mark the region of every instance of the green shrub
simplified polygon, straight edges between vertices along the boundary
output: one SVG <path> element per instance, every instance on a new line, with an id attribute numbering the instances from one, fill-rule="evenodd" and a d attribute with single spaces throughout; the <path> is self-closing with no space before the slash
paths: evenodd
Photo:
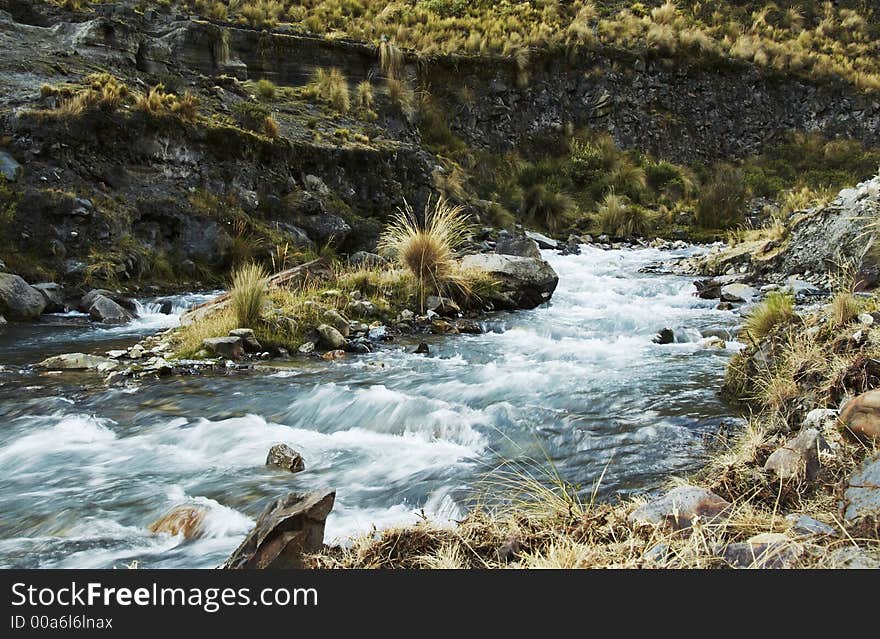
<path id="1" fill-rule="evenodd" d="M 569 214 L 573 207 L 573 202 L 568 196 L 561 192 L 548 190 L 544 185 L 538 185 L 530 188 L 524 194 L 521 206 L 521 213 L 524 218 L 545 229 L 554 232 L 566 222 Z"/>
<path id="2" fill-rule="evenodd" d="M 258 132 L 263 132 L 267 118 L 271 116 L 269 108 L 262 104 L 255 102 L 243 101 L 236 104 L 232 107 L 233 114 L 240 125 L 244 128 Z"/>
<path id="3" fill-rule="evenodd" d="M 748 191 L 741 171 L 727 163 L 718 166 L 709 181 L 702 187 L 697 208 L 697 223 L 704 228 L 713 228 L 724 229 L 733 227 L 743 222 L 748 196 Z"/>
<path id="4" fill-rule="evenodd" d="M 796 316 L 794 309 L 794 299 L 792 295 L 775 291 L 768 294 L 764 301 L 754 307 L 745 318 L 742 334 L 753 342 L 757 342 L 769 334 L 779 325 L 791 322 Z"/>

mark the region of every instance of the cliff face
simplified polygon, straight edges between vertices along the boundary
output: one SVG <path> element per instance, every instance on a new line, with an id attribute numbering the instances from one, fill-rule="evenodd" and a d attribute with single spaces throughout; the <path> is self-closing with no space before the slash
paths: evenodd
<path id="1" fill-rule="evenodd" d="M 384 92 L 377 48 L 362 43 L 328 40 L 291 33 L 270 33 L 149 11 L 138 13 L 123 5 L 97 5 L 93 14 L 72 14 L 56 7 L 22 0 L 0 0 L 0 134 L 8 157 L 23 166 L 13 182 L 15 217 L 5 228 L 4 260 L 29 279 L 60 278 L 75 282 L 88 275 L 124 279 L 149 277 L 160 263 L 186 280 L 220 279 L 243 243 L 265 255 L 281 244 L 307 251 L 330 241 L 342 252 L 373 248 L 383 219 L 406 201 L 418 209 L 433 190 L 439 159 L 422 147 L 418 127 L 395 109 Z M 427 87 L 455 134 L 473 146 L 502 152 L 526 139 L 570 125 L 608 130 L 621 147 L 641 149 L 683 163 L 743 157 L 795 129 L 880 143 L 880 105 L 843 84 L 818 87 L 794 77 L 768 77 L 745 65 L 696 66 L 611 51 L 574 60 L 553 51 L 532 58 L 524 70 L 508 59 L 442 58 L 419 60 L 404 56 L 403 73 L 411 87 Z M 199 126 L 128 110 L 90 113 L 71 119 L 37 117 L 33 112 L 58 107 L 60 100 L 43 95 L 42 86 L 81 82 L 88 74 L 105 69 L 141 93 L 160 81 L 199 96 Z M 241 81 L 267 78 L 286 88 L 306 85 L 316 68 L 340 68 L 351 86 L 371 78 L 377 91 L 374 119 L 366 120 L 295 99 L 272 106 L 281 134 L 275 141 L 231 125 L 237 105 L 255 101 Z"/>

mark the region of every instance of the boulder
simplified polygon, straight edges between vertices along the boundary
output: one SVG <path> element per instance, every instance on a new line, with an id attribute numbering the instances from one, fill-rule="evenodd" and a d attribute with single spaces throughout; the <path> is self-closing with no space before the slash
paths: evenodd
<path id="1" fill-rule="evenodd" d="M 426 310 L 430 310 L 444 317 L 457 317 L 461 312 L 461 308 L 451 299 L 433 295 L 426 298 L 425 306 Z"/>
<path id="2" fill-rule="evenodd" d="M 731 302 L 749 302 L 758 295 L 758 291 L 754 288 L 745 284 L 739 283 L 733 283 L 722 286 L 720 290 L 720 297 L 722 301 Z"/>
<path id="3" fill-rule="evenodd" d="M 753 568 L 774 569 L 789 568 L 795 565 L 797 561 L 804 553 L 803 545 L 791 539 L 787 535 L 780 533 L 763 533 L 750 538 L 745 542 L 727 544 L 720 553 L 722 558 L 731 566 L 735 568 Z"/>
<path id="4" fill-rule="evenodd" d="M 863 442 L 875 442 L 880 443 L 880 389 L 876 389 L 864 393 L 847 402 L 843 407 L 839 416 L 839 422 L 847 434 Z"/>
<path id="5" fill-rule="evenodd" d="M 97 295 L 93 299 L 88 309 L 88 314 L 93 321 L 111 324 L 123 324 L 131 321 L 134 317 L 129 311 L 113 300 L 103 295 Z"/>
<path id="6" fill-rule="evenodd" d="M 117 362 L 108 358 L 81 353 L 70 353 L 46 358 L 37 365 L 38 367 L 50 370 L 97 370 L 102 367 L 105 371 L 118 366 Z"/>
<path id="7" fill-rule="evenodd" d="M 857 546 L 846 546 L 841 548 L 836 549 L 829 554 L 826 564 L 829 568 L 842 569 L 880 569 L 880 554 L 876 553 L 871 553 Z"/>
<path id="8" fill-rule="evenodd" d="M 330 325 L 338 331 L 343 337 L 347 338 L 350 334 L 350 325 L 349 320 L 336 311 L 334 310 L 328 310 L 323 315 L 324 322 Z"/>
<path id="9" fill-rule="evenodd" d="M 428 344 L 423 342 L 420 342 L 417 347 L 413 352 L 416 354 L 429 354 L 430 350 Z"/>
<path id="10" fill-rule="evenodd" d="M 559 246 L 559 242 L 540 233 L 531 231 L 525 231 L 525 237 L 534 241 L 540 249 L 549 249 L 556 250 Z"/>
<path id="11" fill-rule="evenodd" d="M 668 328 L 663 328 L 652 338 L 652 342 L 656 344 L 662 344 L 660 345 L 670 344 L 675 341 L 674 334 L 673 330 Z"/>
<path id="12" fill-rule="evenodd" d="M 62 313 L 68 310 L 64 301 L 64 294 L 63 287 L 56 283 L 40 283 L 33 285 L 33 288 L 39 292 L 44 297 L 45 305 L 44 312 L 49 313 Z"/>
<path id="13" fill-rule="evenodd" d="M 765 463 L 764 470 L 775 472 L 779 478 L 784 480 L 802 478 L 813 480 L 817 477 L 820 469 L 819 452 L 830 449 L 827 443 L 816 429 L 806 429 L 800 431 L 797 436 L 791 439 L 772 453 Z"/>
<path id="14" fill-rule="evenodd" d="M 344 348 L 346 344 L 346 338 L 335 328 L 327 324 L 321 324 L 316 329 L 320 337 L 321 344 L 328 349 L 335 350 Z"/>
<path id="15" fill-rule="evenodd" d="M 331 361 L 343 359 L 346 357 L 346 351 L 341 349 L 337 349 L 333 350 L 329 350 L 322 354 L 321 358 L 327 361 Z"/>
<path id="16" fill-rule="evenodd" d="M 431 332 L 437 334 L 449 334 L 458 332 L 456 326 L 453 324 L 444 320 L 438 319 L 434 319 L 431 323 Z"/>
<path id="17" fill-rule="evenodd" d="M 272 502 L 259 517 L 255 527 L 225 563 L 224 569 L 300 569 L 305 567 L 304 556 L 322 549 L 326 517 L 332 509 L 335 499 L 335 490 L 320 490 L 304 494 L 291 493 Z"/>
<path id="18" fill-rule="evenodd" d="M 525 236 L 505 233 L 499 236 L 495 246 L 495 252 L 499 254 L 540 259 L 541 255 L 538 244 L 533 240 Z"/>
<path id="19" fill-rule="evenodd" d="M 0 273 L 0 313 L 10 320 L 26 321 L 36 319 L 43 313 L 46 303 L 43 295 L 25 282 L 22 278 L 16 275 L 5 273 Z"/>
<path id="20" fill-rule="evenodd" d="M 200 538 L 204 533 L 204 520 L 209 511 L 206 507 L 193 504 L 183 504 L 174 507 L 148 526 L 149 531 L 155 534 L 166 533 L 173 536 L 182 535 L 187 539 Z"/>
<path id="21" fill-rule="evenodd" d="M 280 443 L 272 446 L 267 454 L 266 465 L 271 466 L 275 466 L 289 471 L 293 473 L 299 472 L 305 469 L 304 461 L 300 453 L 296 451 L 286 444 Z"/>
<path id="22" fill-rule="evenodd" d="M 851 475 L 847 481 L 841 508 L 847 521 L 852 521 L 864 517 L 870 517 L 880 522 L 880 455 L 876 455 L 865 460 L 857 471 Z"/>
<path id="23" fill-rule="evenodd" d="M 247 328 L 238 328 L 230 331 L 229 336 L 232 337 L 237 337 L 241 339 L 243 347 L 247 353 L 258 353 L 264 351 L 262 346 L 255 336 L 253 329 Z"/>
<path id="24" fill-rule="evenodd" d="M 467 334 L 481 334 L 484 332 L 480 323 L 474 320 L 468 319 L 459 319 L 455 324 L 456 332 Z"/>
<path id="25" fill-rule="evenodd" d="M 245 357 L 245 351 L 243 341 L 240 337 L 229 336 L 223 337 L 207 338 L 203 340 L 202 347 L 211 354 L 233 360 Z"/>
<path id="26" fill-rule="evenodd" d="M 135 301 L 117 293 L 104 289 L 94 289 L 82 297 L 79 303 L 78 307 L 81 312 L 88 313 L 90 308 L 96 299 L 100 296 L 106 297 L 133 314 L 137 311 L 137 305 Z"/>
<path id="27" fill-rule="evenodd" d="M 636 525 L 651 525 L 660 526 L 674 530 L 689 528 L 697 517 L 707 520 L 712 520 L 725 517 L 727 511 L 731 504 L 719 496 L 706 489 L 694 486 L 687 485 L 674 488 L 661 497 L 642 506 L 633 511 L 627 518 L 630 523 Z"/>
<path id="28" fill-rule="evenodd" d="M 499 290 L 488 296 L 489 300 L 496 308 L 507 309 L 530 309 L 549 301 L 558 283 L 558 275 L 547 262 L 541 259 L 494 254 L 467 255 L 462 261 L 462 268 L 483 271 L 499 283 Z"/>

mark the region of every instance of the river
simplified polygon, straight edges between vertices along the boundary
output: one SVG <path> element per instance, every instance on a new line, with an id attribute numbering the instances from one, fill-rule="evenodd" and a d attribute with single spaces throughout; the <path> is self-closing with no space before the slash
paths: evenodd
<path id="1" fill-rule="evenodd" d="M 211 568 L 220 564 L 241 541 L 266 503 L 287 491 L 329 486 L 337 489 L 337 502 L 327 522 L 326 541 L 342 541 L 371 529 L 417 521 L 423 514 L 440 521 L 458 518 L 488 486 L 498 465 L 511 460 L 549 468 L 588 493 L 607 467 L 600 488 L 605 497 L 654 488 L 671 474 L 694 470 L 706 454 L 701 437 L 736 416 L 717 396 L 726 362 L 736 345 L 709 349 L 699 335 L 733 329 L 736 316 L 694 296 L 690 278 L 638 273 L 645 264 L 694 251 L 584 249 L 580 256 L 545 255 L 561 278 L 552 302 L 534 310 L 491 316 L 484 335 L 431 336 L 429 356 L 411 354 L 413 343 L 391 344 L 383 351 L 334 362 L 300 360 L 280 370 L 241 374 L 181 377 L 109 387 L 93 376 L 40 374 L 30 366 L 49 355 L 75 351 L 98 352 L 134 342 L 138 337 L 177 324 L 177 315 L 159 315 L 156 306 L 145 303 L 143 316 L 130 326 L 111 328 L 79 325 L 74 317 L 56 317 L 53 324 L 6 326 L 0 336 L 0 567 L 124 567 L 134 561 L 141 567 Z M 209 507 L 205 538 L 191 540 L 148 533 L 147 526 L 169 508 L 188 501 Z M 307 471 L 294 475 L 264 466 L 267 450 L 275 442 L 286 442 L 303 454 Z M 676 328 L 678 343 L 658 346 L 651 337 L 662 327 Z M 176 313 L 208 296 L 175 297 Z"/>

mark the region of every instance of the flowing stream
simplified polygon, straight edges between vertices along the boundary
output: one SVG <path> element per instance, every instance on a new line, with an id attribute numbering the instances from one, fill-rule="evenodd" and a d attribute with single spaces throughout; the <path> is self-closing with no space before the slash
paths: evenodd
<path id="1" fill-rule="evenodd" d="M 654 488 L 669 475 L 695 469 L 705 453 L 701 438 L 735 413 L 716 396 L 733 343 L 727 350 L 707 347 L 699 336 L 733 329 L 737 317 L 693 296 L 690 278 L 638 273 L 646 263 L 694 251 L 663 252 L 651 249 L 606 252 L 586 246 L 578 257 L 544 253 L 561 278 L 551 303 L 535 310 L 488 317 L 484 335 L 431 336 L 429 356 L 411 354 L 414 343 L 392 343 L 379 352 L 334 362 L 297 360 L 283 370 L 242 374 L 181 377 L 108 388 L 96 377 L 74 374 L 44 375 L 28 366 L 50 355 L 75 351 L 96 352 L 133 343 L 138 337 L 176 324 L 177 316 L 162 315 L 145 302 L 142 317 L 130 326 L 109 328 L 83 324 L 76 314 L 57 316 L 49 323 L 0 328 L 0 567 L 122 567 L 135 560 L 143 567 L 216 567 L 238 545 L 268 501 L 286 492 L 327 486 L 337 488 L 337 502 L 328 520 L 326 540 L 338 542 L 377 527 L 417 521 L 423 512 L 437 521 L 458 518 L 487 485 L 501 462 L 535 460 L 588 493 L 607 467 L 600 489 L 606 495 Z M 194 540 L 148 533 L 147 526 L 169 508 L 188 501 L 207 505 L 206 537 Z M 305 456 L 306 471 L 295 475 L 263 466 L 269 446 L 286 441 Z M 663 327 L 676 329 L 677 344 L 652 344 L 652 336 Z M 176 314 L 206 296 L 175 297 Z"/>

